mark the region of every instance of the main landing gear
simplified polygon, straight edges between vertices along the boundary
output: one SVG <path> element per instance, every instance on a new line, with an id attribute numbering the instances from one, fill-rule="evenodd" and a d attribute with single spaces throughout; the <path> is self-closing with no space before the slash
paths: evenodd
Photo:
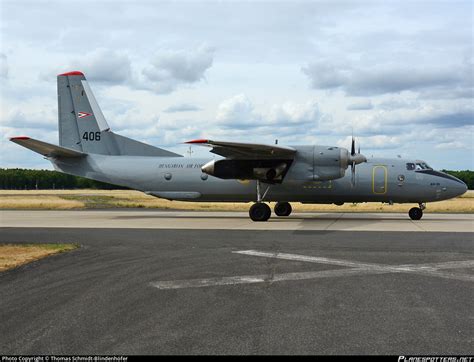
<path id="1" fill-rule="evenodd" d="M 270 218 L 271 214 L 271 210 L 269 206 L 262 202 L 257 202 L 250 207 L 249 214 L 250 218 L 254 221 L 266 221 Z M 291 215 L 292 209 L 291 205 L 287 202 L 279 202 L 275 205 L 274 210 L 275 214 L 282 217 Z"/>
<path id="2" fill-rule="evenodd" d="M 257 179 L 256 184 L 257 202 L 251 206 L 249 210 L 249 214 L 250 218 L 254 221 L 266 221 L 270 218 L 271 214 L 271 209 L 267 204 L 263 203 L 263 199 L 268 191 L 270 186 L 268 186 L 264 194 L 261 196 L 260 187 L 260 181 Z"/>
<path id="3" fill-rule="evenodd" d="M 292 210 L 291 204 L 287 202 L 277 202 L 277 203 L 274 208 L 274 211 L 277 216 L 288 216 L 291 214 Z"/>
<path id="4" fill-rule="evenodd" d="M 271 210 L 269 206 L 266 204 L 262 202 L 257 202 L 250 207 L 249 214 L 250 218 L 254 221 L 266 221 L 270 218 L 271 214 Z"/>
<path id="5" fill-rule="evenodd" d="M 427 206 L 423 203 L 420 203 L 418 207 L 411 208 L 409 211 L 409 217 L 413 220 L 419 220 L 421 219 L 423 215 L 423 211 L 426 207 Z"/>
<path id="6" fill-rule="evenodd" d="M 270 218 L 271 214 L 271 210 L 269 206 L 263 202 L 263 198 L 264 198 L 268 191 L 270 186 L 269 185 L 263 195 L 261 195 L 260 190 L 260 182 L 261 181 L 257 180 L 257 202 L 251 206 L 249 210 L 249 214 L 250 218 L 254 221 L 266 221 Z M 289 216 L 292 211 L 291 205 L 287 202 L 279 202 L 274 206 L 274 211 L 277 216 Z"/>

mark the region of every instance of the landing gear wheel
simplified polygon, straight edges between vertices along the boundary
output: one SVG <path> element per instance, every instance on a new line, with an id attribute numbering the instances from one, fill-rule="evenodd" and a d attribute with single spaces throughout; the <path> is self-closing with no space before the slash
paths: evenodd
<path id="1" fill-rule="evenodd" d="M 269 206 L 267 204 L 263 203 L 256 203 L 251 206 L 251 207 L 249 211 L 249 215 L 252 220 L 255 221 L 266 221 L 270 218 L 271 214 L 271 210 Z"/>
<path id="2" fill-rule="evenodd" d="M 416 207 L 409 209 L 409 217 L 413 220 L 419 220 L 422 218 L 423 214 L 423 212 L 421 208 Z"/>
<path id="3" fill-rule="evenodd" d="M 292 210 L 291 204 L 287 202 L 279 202 L 275 205 L 274 210 L 274 211 L 277 216 L 288 216 L 291 214 Z"/>

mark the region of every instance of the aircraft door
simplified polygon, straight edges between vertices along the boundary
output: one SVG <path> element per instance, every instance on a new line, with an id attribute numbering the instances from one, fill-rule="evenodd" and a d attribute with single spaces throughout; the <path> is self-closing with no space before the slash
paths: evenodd
<path id="1" fill-rule="evenodd" d="M 387 191 L 387 170 L 386 166 L 380 165 L 378 165 L 373 167 L 372 178 L 372 190 L 374 194 L 385 194 Z"/>

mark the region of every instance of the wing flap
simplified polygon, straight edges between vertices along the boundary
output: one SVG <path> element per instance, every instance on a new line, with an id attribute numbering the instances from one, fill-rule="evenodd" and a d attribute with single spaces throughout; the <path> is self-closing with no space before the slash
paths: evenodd
<path id="1" fill-rule="evenodd" d="M 212 147 L 211 152 L 228 158 L 237 159 L 267 159 L 288 158 L 292 159 L 296 151 L 294 148 L 276 145 L 257 144 L 247 143 L 233 142 L 215 141 L 202 139 L 185 142 L 188 144 L 193 144 Z"/>
<path id="2" fill-rule="evenodd" d="M 67 148 L 51 144 L 28 137 L 22 136 L 20 137 L 16 137 L 10 138 L 10 142 L 11 141 L 31 150 L 40 154 L 47 157 L 55 157 L 53 158 L 61 157 L 72 158 L 83 157 L 88 154 Z"/>

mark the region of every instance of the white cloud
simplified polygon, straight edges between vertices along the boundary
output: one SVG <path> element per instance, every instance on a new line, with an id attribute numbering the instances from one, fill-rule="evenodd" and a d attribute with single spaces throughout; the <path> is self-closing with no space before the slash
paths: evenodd
<path id="1" fill-rule="evenodd" d="M 64 71 L 78 70 L 84 72 L 89 81 L 101 82 L 113 84 L 117 84 L 124 83 L 130 80 L 131 76 L 131 63 L 128 55 L 120 52 L 108 49 L 100 48 L 90 53 L 71 59 L 69 66 Z"/>
<path id="2" fill-rule="evenodd" d="M 274 104 L 262 111 L 257 111 L 253 104 L 247 96 L 242 93 L 222 102 L 218 107 L 216 118 L 218 124 L 231 128 L 240 129 L 245 128 L 278 127 L 293 127 L 293 133 L 300 126 L 311 124 L 316 128 L 321 117 L 317 102 L 313 101 L 309 101 L 305 103 L 296 103 L 288 101 L 281 104 Z"/>
<path id="3" fill-rule="evenodd" d="M 374 108 L 372 102 L 369 100 L 365 101 L 363 101 L 355 103 L 348 105 L 346 109 L 349 110 L 370 110 Z"/>
<path id="4" fill-rule="evenodd" d="M 192 112 L 202 110 L 197 106 L 192 104 L 182 103 L 180 104 L 176 104 L 168 107 L 162 112 L 169 113 L 188 112 Z"/>
<path id="5" fill-rule="evenodd" d="M 395 98 L 391 98 L 380 101 L 376 106 L 376 108 L 386 110 L 392 110 L 401 109 L 399 108 L 411 109 L 420 107 L 420 102 L 416 100 L 412 99 L 398 98 L 393 97 Z"/>
<path id="6" fill-rule="evenodd" d="M 244 126 L 254 125 L 259 119 L 259 115 L 255 111 L 252 103 L 245 94 L 239 94 L 220 103 L 218 107 L 216 118 L 219 124 L 226 125 L 237 128 Z"/>
<path id="7" fill-rule="evenodd" d="M 144 78 L 141 86 L 146 89 L 150 89 L 158 93 L 168 93 L 174 90 L 181 84 L 190 84 L 198 82 L 203 79 L 206 71 L 212 66 L 214 50 L 206 46 L 201 46 L 194 51 L 174 50 L 159 51 L 155 55 L 150 64 L 141 71 Z"/>
<path id="8" fill-rule="evenodd" d="M 451 141 L 453 142 L 448 142 L 440 143 L 435 146 L 436 149 L 446 149 L 450 150 L 453 149 L 466 148 L 466 146 L 464 143 L 457 141 Z"/>
<path id="9" fill-rule="evenodd" d="M 319 110 L 318 103 L 315 101 L 308 101 L 305 103 L 284 102 L 283 104 L 276 104 L 270 107 L 270 110 L 266 116 L 271 124 L 288 125 L 286 126 L 298 125 L 311 124 L 315 127 L 317 127 L 319 119 L 321 118 L 321 114 Z"/>
<path id="10" fill-rule="evenodd" d="M 402 139 L 397 136 L 375 135 L 376 136 L 360 137 L 356 137 L 356 151 L 360 145 L 361 149 L 361 153 L 364 154 L 363 149 L 394 149 L 399 148 L 402 143 Z M 350 150 L 352 136 L 346 136 L 346 137 L 337 141 L 337 146 L 346 148 Z"/>
<path id="11" fill-rule="evenodd" d="M 8 60 L 6 55 L 2 53 L 0 53 L 0 79 L 4 79 L 4 80 L 8 78 L 8 74 L 9 70 L 8 65 Z"/>
<path id="12" fill-rule="evenodd" d="M 316 89 L 341 89 L 347 94 L 353 96 L 359 96 L 380 95 L 390 93 L 399 93 L 405 91 L 420 91 L 432 88 L 439 88 L 443 89 L 457 87 L 463 89 L 471 89 L 473 85 L 473 77 L 466 67 L 458 65 L 442 66 L 408 66 L 388 63 L 369 67 L 351 66 L 347 64 L 343 65 L 336 65 L 329 61 L 316 61 L 305 66 L 301 69 L 310 79 L 312 87 Z"/>
<path id="13" fill-rule="evenodd" d="M 0 124 L 5 127 L 8 127 L 19 130 L 26 129 L 33 129 L 37 132 L 43 130 L 57 130 L 57 110 L 49 105 L 56 100 L 44 97 L 33 97 L 22 102 L 16 102 L 12 104 L 11 101 L 3 100 L 0 112 Z"/>

